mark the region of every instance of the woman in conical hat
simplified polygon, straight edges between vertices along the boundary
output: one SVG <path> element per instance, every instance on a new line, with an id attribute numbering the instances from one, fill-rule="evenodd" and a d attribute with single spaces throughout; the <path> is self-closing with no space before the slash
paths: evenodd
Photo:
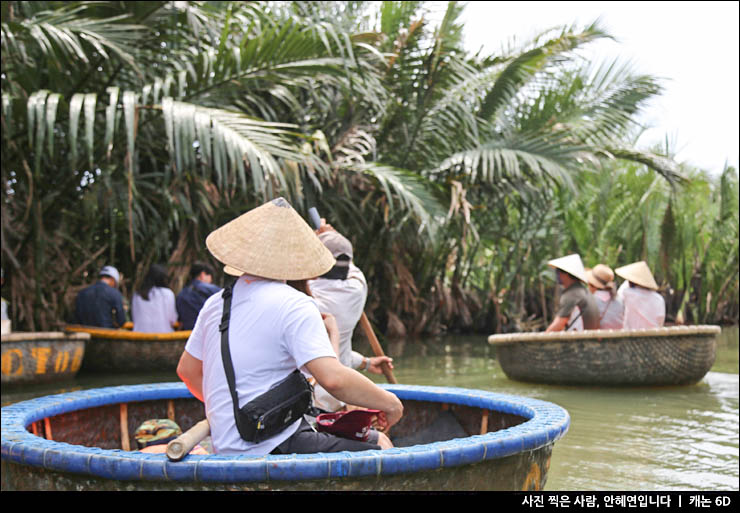
<path id="1" fill-rule="evenodd" d="M 585 329 L 598 329 L 598 308 L 594 298 L 584 286 L 587 281 L 583 264 L 578 253 L 548 261 L 548 265 L 556 269 L 556 276 L 558 283 L 562 285 L 564 290 L 560 298 L 559 309 L 556 313 L 555 318 L 546 330 L 547 332 L 568 330 L 572 328 L 576 330 Z"/>
<path id="2" fill-rule="evenodd" d="M 336 260 L 308 225 L 282 197 L 247 212 L 212 232 L 206 239 L 208 250 L 233 273 L 240 276 L 223 294 L 213 294 L 203 305 L 176 371 L 194 395 L 204 402 L 215 452 L 223 454 L 247 454 L 261 456 L 266 454 L 331 452 L 389 448 L 393 445 L 386 436 L 378 432 L 367 442 L 342 439 L 326 433 L 318 433 L 305 421 L 300 418 L 273 436 L 257 442 L 243 438 L 236 424 L 235 411 L 265 393 L 298 369 L 311 376 L 334 396 L 347 403 L 381 411 L 378 424 L 386 430 L 400 419 L 404 407 L 395 395 L 380 388 L 360 373 L 341 364 L 329 339 L 338 337 L 336 322 L 330 315 L 323 320 L 314 299 L 285 284 L 285 280 L 302 280 L 318 276 L 330 270 Z M 229 350 L 235 377 L 235 391 L 238 402 L 235 406 L 226 377 L 221 345 L 221 321 L 225 327 L 225 350 Z M 231 292 L 231 305 L 228 318 L 224 317 L 224 297 Z"/>
<path id="3" fill-rule="evenodd" d="M 592 269 L 586 269 L 586 276 L 589 290 L 596 300 L 599 311 L 599 323 L 600 329 L 622 329 L 624 321 L 624 306 L 620 299 L 616 297 L 616 287 L 614 281 L 614 272 L 607 266 L 603 264 L 598 264 Z"/>
<path id="4" fill-rule="evenodd" d="M 625 307 L 624 324 L 624 329 L 641 329 L 658 328 L 663 326 L 665 317 L 665 302 L 662 296 L 657 292 L 658 286 L 646 262 L 640 261 L 615 269 L 615 273 L 626 280 L 618 289 L 618 296 L 622 301 Z"/>

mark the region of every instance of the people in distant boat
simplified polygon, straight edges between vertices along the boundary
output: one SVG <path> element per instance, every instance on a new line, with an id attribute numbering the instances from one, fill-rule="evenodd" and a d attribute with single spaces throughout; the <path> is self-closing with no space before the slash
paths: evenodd
<path id="1" fill-rule="evenodd" d="M 11 329 L 11 322 L 9 317 L 8 310 L 9 302 L 4 298 L 0 297 L 0 314 L 1 330 L 2 334 L 10 333 Z M 4 286 L 4 269 L 0 268 L 0 287 Z"/>
<path id="2" fill-rule="evenodd" d="M 268 401 L 274 394 L 273 386 L 280 391 L 302 373 L 310 375 L 334 397 L 349 404 L 379 410 L 378 425 L 383 430 L 390 428 L 402 417 L 403 406 L 395 395 L 379 387 L 360 373 L 341 364 L 329 338 L 338 341 L 339 333 L 334 317 L 328 314 L 323 319 L 314 299 L 287 284 L 284 280 L 306 280 L 325 274 L 333 267 L 335 260 L 310 227 L 283 198 L 277 198 L 240 216 L 212 232 L 206 240 L 206 245 L 214 257 L 241 276 L 221 294 L 215 294 L 206 300 L 178 365 L 177 372 L 193 395 L 203 401 L 210 426 L 213 448 L 216 453 L 254 455 L 354 451 L 392 448 L 390 440 L 381 432 L 373 430 L 367 441 L 354 440 L 316 431 L 301 414 L 303 408 L 296 406 L 299 417 L 289 414 L 273 422 L 276 432 L 265 439 L 251 435 L 261 425 L 237 412 L 254 402 Z"/>
<path id="3" fill-rule="evenodd" d="M 620 298 L 617 297 L 616 286 L 614 282 L 614 272 L 607 266 L 603 264 L 598 264 L 592 269 L 586 270 L 586 274 L 589 290 L 595 298 L 599 311 L 599 329 L 606 329 L 621 330 L 624 323 L 624 306 Z"/>
<path id="4" fill-rule="evenodd" d="M 577 331 L 599 329 L 599 314 L 598 307 L 594 298 L 585 286 L 587 280 L 584 267 L 579 254 L 572 254 L 567 256 L 549 261 L 548 265 L 555 268 L 557 281 L 564 289 L 560 297 L 559 307 L 554 319 L 547 328 L 546 332 L 561 331 Z"/>
<path id="5" fill-rule="evenodd" d="M 625 309 L 623 329 L 642 329 L 663 327 L 665 316 L 665 302 L 662 296 L 657 292 L 658 286 L 646 262 L 640 261 L 615 269 L 615 273 L 625 280 L 618 290 L 617 295 L 622 300 Z"/>
<path id="6" fill-rule="evenodd" d="M 316 230 L 319 238 L 336 259 L 336 263 L 328 272 L 317 278 L 308 282 L 311 294 L 318 304 L 320 311 L 330 313 L 336 320 L 339 331 L 339 345 L 337 352 L 340 361 L 343 365 L 358 370 L 379 374 L 383 373 L 381 365 L 386 362 L 392 370 L 392 359 L 386 356 L 374 357 L 366 357 L 352 349 L 352 334 L 364 310 L 368 289 L 366 279 L 362 272 L 353 262 L 353 248 L 351 242 L 322 219 L 320 228 Z M 343 409 L 345 404 L 333 397 L 320 385 L 315 385 L 314 390 L 314 405 L 323 410 L 333 412 Z"/>
<path id="7" fill-rule="evenodd" d="M 195 324 L 197 316 L 206 300 L 212 295 L 221 290 L 221 288 L 213 284 L 214 269 L 209 265 L 202 262 L 196 262 L 190 267 L 189 277 L 189 281 L 185 287 L 181 290 L 176 299 L 176 307 L 182 330 L 192 330 Z"/>
<path id="8" fill-rule="evenodd" d="M 92 285 L 80 291 L 76 298 L 74 317 L 75 322 L 83 325 L 107 328 L 121 328 L 126 321 L 126 315 L 123 306 L 123 298 L 118 288 L 120 284 L 120 273 L 114 266 L 106 265 L 99 271 L 99 280 Z"/>
<path id="9" fill-rule="evenodd" d="M 168 286 L 168 279 L 165 267 L 159 264 L 153 264 L 149 269 L 140 287 L 133 295 L 131 306 L 131 312 L 133 323 L 133 331 L 152 333 L 165 333 L 174 332 L 178 317 L 175 305 L 175 294 Z"/>

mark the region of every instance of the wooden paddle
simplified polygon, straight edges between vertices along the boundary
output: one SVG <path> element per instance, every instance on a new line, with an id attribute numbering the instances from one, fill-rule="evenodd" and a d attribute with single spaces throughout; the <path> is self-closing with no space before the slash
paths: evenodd
<path id="1" fill-rule="evenodd" d="M 360 323 L 365 334 L 371 346 L 375 356 L 385 356 L 382 348 L 365 313 L 363 311 L 360 319 Z M 389 365 L 384 362 L 381 366 L 382 371 L 389 383 L 393 384 L 397 384 L 397 381 Z M 318 230 L 320 226 L 320 217 L 316 208 L 312 206 L 309 210 L 309 215 L 314 226 Z"/>
<path id="2" fill-rule="evenodd" d="M 208 420 L 204 419 L 196 424 L 187 431 L 168 443 L 166 451 L 167 457 L 172 461 L 179 461 L 183 458 L 199 443 L 210 434 L 210 426 Z"/>

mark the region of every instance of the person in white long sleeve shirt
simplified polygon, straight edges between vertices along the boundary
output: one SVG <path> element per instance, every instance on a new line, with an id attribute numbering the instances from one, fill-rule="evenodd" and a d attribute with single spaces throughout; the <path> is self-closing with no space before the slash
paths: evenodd
<path id="1" fill-rule="evenodd" d="M 640 329 L 659 328 L 663 326 L 665 318 L 665 302 L 662 296 L 657 292 L 658 285 L 644 260 L 615 269 L 616 274 L 626 280 L 619 288 L 617 295 L 622 301 L 625 309 L 624 316 L 624 329 Z"/>
<path id="2" fill-rule="evenodd" d="M 616 287 L 614 281 L 614 272 L 607 266 L 603 264 L 597 264 L 594 268 L 586 271 L 588 286 L 590 291 L 596 300 L 599 311 L 599 329 L 606 329 L 619 330 L 623 329 L 624 319 L 624 306 L 621 299 L 617 297 Z"/>
<path id="3" fill-rule="evenodd" d="M 354 330 L 363 313 L 368 291 L 368 287 L 364 274 L 353 262 L 353 250 L 351 242 L 336 231 L 332 226 L 322 219 L 322 223 L 317 232 L 319 238 L 336 259 L 336 264 L 329 272 L 314 280 L 308 281 L 312 297 L 316 300 L 320 311 L 331 314 L 336 320 L 339 330 L 339 345 L 336 349 L 340 362 L 347 367 L 358 370 L 364 370 L 378 374 L 382 373 L 381 365 L 385 362 L 392 368 L 392 359 L 386 356 L 368 358 L 352 349 L 352 338 Z M 320 409 L 333 412 L 343 409 L 346 405 L 329 394 L 319 384 L 314 389 L 314 405 Z"/>

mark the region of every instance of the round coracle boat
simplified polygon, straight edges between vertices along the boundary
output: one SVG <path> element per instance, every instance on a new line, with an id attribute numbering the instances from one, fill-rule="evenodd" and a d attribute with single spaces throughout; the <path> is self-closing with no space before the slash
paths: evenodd
<path id="1" fill-rule="evenodd" d="M 722 331 L 719 326 L 679 326 L 637 330 L 590 330 L 577 332 L 525 333 L 491 335 L 487 341 L 496 348 L 497 359 L 506 375 L 512 379 L 526 382 L 568 385 L 625 386 L 689 385 L 700 381 L 712 367 L 716 356 L 716 336 Z"/>
<path id="2" fill-rule="evenodd" d="M 191 332 L 190 330 L 178 331 L 167 333 L 153 333 L 137 332 L 126 329 L 111 329 L 77 325 L 69 325 L 64 328 L 66 332 L 86 333 L 90 336 L 82 369 L 83 371 L 104 372 L 134 372 L 157 371 L 175 371 Z"/>
<path id="3" fill-rule="evenodd" d="M 2 384 L 16 384 L 45 383 L 72 379 L 80 369 L 85 355 L 86 343 L 90 339 L 90 334 L 80 333 L 46 332 L 15 332 L 1 336 L 2 359 L 1 370 Z"/>
<path id="4" fill-rule="evenodd" d="M 387 433 L 396 446 L 392 449 L 354 452 L 251 456 L 189 454 L 180 461 L 170 461 L 165 454 L 151 454 L 129 449 L 136 446 L 130 434 L 147 419 L 170 418 L 186 431 L 204 418 L 204 406 L 180 383 L 112 387 L 48 396 L 2 407 L 2 490 L 433 490 L 541 490 L 546 482 L 554 443 L 568 432 L 570 417 L 562 407 L 544 401 L 477 390 L 399 385 L 380 385 L 402 399 L 405 416 Z"/>

